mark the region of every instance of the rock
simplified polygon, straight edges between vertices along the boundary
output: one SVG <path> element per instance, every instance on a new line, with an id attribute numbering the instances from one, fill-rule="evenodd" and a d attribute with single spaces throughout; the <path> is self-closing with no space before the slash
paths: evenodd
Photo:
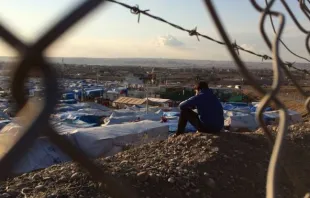
<path id="1" fill-rule="evenodd" d="M 61 167 L 60 169 L 61 171 L 66 169 L 64 168 L 66 167 Z"/>
<path id="2" fill-rule="evenodd" d="M 82 190 L 80 190 L 76 193 L 81 196 L 82 195 L 86 194 L 86 191 Z"/>
<path id="3" fill-rule="evenodd" d="M 7 188 L 7 190 L 6 190 L 8 194 L 14 197 L 18 195 L 20 193 L 14 189 L 11 189 Z"/>
<path id="4" fill-rule="evenodd" d="M 21 191 L 22 194 L 26 194 L 32 191 L 32 189 L 30 188 L 23 188 Z"/>
<path id="5" fill-rule="evenodd" d="M 15 185 L 18 189 L 26 187 L 26 184 L 24 183 L 19 183 Z"/>
<path id="6" fill-rule="evenodd" d="M 137 174 L 137 178 L 141 181 L 143 182 L 147 180 L 148 178 L 148 174 L 145 172 L 140 172 Z"/>
<path id="7" fill-rule="evenodd" d="M 112 157 L 110 156 L 107 157 L 103 159 L 107 161 L 107 162 L 112 160 Z"/>
<path id="8" fill-rule="evenodd" d="M 149 167 L 149 165 L 148 164 L 144 164 L 142 167 L 142 169 L 145 169 Z"/>
<path id="9" fill-rule="evenodd" d="M 8 193 L 2 193 L 1 195 L 0 193 L 0 198 L 8 198 L 13 197 Z"/>
<path id="10" fill-rule="evenodd" d="M 128 160 L 125 160 L 121 161 L 120 165 L 124 165 L 128 163 Z"/>
<path id="11" fill-rule="evenodd" d="M 78 177 L 79 174 L 78 173 L 74 173 L 72 174 L 70 179 L 74 179 Z"/>
<path id="12" fill-rule="evenodd" d="M 219 150 L 219 148 L 217 147 L 215 147 L 210 150 L 213 152 L 218 152 Z"/>
<path id="13" fill-rule="evenodd" d="M 171 183 L 175 183 L 175 178 L 171 177 L 169 179 L 168 177 L 168 182 Z"/>
<path id="14" fill-rule="evenodd" d="M 207 182 L 207 185 L 212 188 L 215 188 L 216 185 L 214 180 L 211 178 L 209 178 Z"/>
<path id="15" fill-rule="evenodd" d="M 42 177 L 38 174 L 36 174 L 32 176 L 32 180 L 40 180 L 41 178 Z"/>
<path id="16" fill-rule="evenodd" d="M 63 176 L 62 177 L 61 176 L 57 182 L 64 182 L 68 181 L 67 177 Z"/>
<path id="17" fill-rule="evenodd" d="M 50 194 L 52 195 L 47 195 L 46 198 L 57 198 L 59 196 L 56 194 Z"/>
<path id="18" fill-rule="evenodd" d="M 200 139 L 207 140 L 207 136 L 200 136 Z"/>
<path id="19" fill-rule="evenodd" d="M 41 191 L 41 192 L 46 190 L 45 186 L 43 185 L 39 185 L 35 187 L 35 190 L 40 191 Z"/>

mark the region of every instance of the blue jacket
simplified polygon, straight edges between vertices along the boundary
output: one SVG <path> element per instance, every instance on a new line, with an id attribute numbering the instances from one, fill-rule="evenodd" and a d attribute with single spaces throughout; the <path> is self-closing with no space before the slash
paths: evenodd
<path id="1" fill-rule="evenodd" d="M 203 126 L 210 128 L 214 130 L 220 130 L 223 128 L 224 124 L 223 108 L 219 100 L 213 93 L 211 89 L 204 89 L 197 95 L 192 97 L 187 100 L 183 101 L 179 106 L 181 110 L 189 108 L 197 108 L 198 113 L 200 121 L 205 125 Z"/>

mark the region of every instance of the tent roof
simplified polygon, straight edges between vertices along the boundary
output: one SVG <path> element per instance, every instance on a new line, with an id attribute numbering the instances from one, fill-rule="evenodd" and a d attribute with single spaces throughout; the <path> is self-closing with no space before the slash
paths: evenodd
<path id="1" fill-rule="evenodd" d="M 156 103 L 164 103 L 172 101 L 169 99 L 155 98 L 148 98 L 149 101 Z"/>
<path id="2" fill-rule="evenodd" d="M 135 98 L 127 97 L 119 97 L 118 99 L 113 102 L 116 103 L 126 104 L 133 105 L 140 105 L 145 103 L 146 101 L 146 99 Z"/>

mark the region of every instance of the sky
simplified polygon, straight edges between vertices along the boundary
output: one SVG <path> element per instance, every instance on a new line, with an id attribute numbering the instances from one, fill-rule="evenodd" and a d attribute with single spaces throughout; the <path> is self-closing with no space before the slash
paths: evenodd
<path id="1" fill-rule="evenodd" d="M 71 29 L 46 50 L 46 55 L 53 57 L 83 57 L 106 58 L 162 58 L 185 59 L 218 60 L 232 60 L 226 48 L 203 38 L 198 41 L 195 36 L 191 37 L 187 33 L 174 28 L 168 25 L 142 15 L 139 23 L 137 23 L 137 16 L 130 13 L 128 9 L 116 4 L 109 2 L 101 6 Z M 82 2 L 81 0 L 0 0 L 0 21 L 26 43 L 32 43 L 50 27 L 65 15 L 76 5 Z M 271 55 L 266 46 L 259 31 L 260 14 L 255 10 L 249 0 L 212 0 L 231 39 L 243 47 L 256 52 Z M 140 9 L 150 9 L 149 12 L 188 29 L 197 27 L 197 31 L 217 39 L 221 40 L 203 1 L 199 0 L 119 0 L 130 5 L 139 5 Z M 285 11 L 279 0 L 277 0 L 272 9 L 286 13 L 287 18 L 284 34 L 282 38 L 289 47 L 295 52 L 308 58 L 309 56 L 305 48 L 305 35 L 300 32 Z M 297 1 L 286 0 L 298 19 L 305 27 L 309 26 L 309 21 L 301 12 Z M 16 52 L 11 48 L 0 38 L 0 56 L 15 56 Z M 280 48 L 282 58 L 288 61 L 304 62 L 289 54 L 284 48 Z M 247 61 L 261 61 L 259 57 L 241 53 L 242 58 Z M 271 38 L 275 38 L 268 20 L 265 26 Z M 257 0 L 262 6 L 265 0 Z"/>

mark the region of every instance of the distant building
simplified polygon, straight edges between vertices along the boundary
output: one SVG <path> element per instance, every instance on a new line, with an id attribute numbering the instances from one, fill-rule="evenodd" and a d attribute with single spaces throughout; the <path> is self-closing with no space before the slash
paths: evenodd
<path id="1" fill-rule="evenodd" d="M 117 108 L 123 108 L 127 106 L 140 105 L 144 105 L 148 104 L 150 106 L 167 107 L 171 107 L 175 104 L 174 103 L 173 101 L 169 99 L 155 98 L 141 98 L 124 97 L 120 97 L 113 102 L 113 106 Z"/>
<path id="2" fill-rule="evenodd" d="M 127 97 L 120 97 L 114 101 L 112 105 L 113 106 L 117 108 L 124 108 L 126 106 L 131 105 L 129 106 L 136 105 L 142 105 L 146 103 L 146 99 L 135 98 Z"/>
<path id="3" fill-rule="evenodd" d="M 167 107 L 171 107 L 175 104 L 174 103 L 173 101 L 169 99 L 155 98 L 148 98 L 148 104 L 151 106 Z"/>

